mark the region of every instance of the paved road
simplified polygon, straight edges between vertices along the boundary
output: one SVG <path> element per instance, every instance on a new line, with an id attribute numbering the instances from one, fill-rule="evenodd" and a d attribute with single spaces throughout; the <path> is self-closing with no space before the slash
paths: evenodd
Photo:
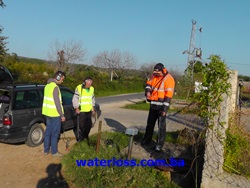
<path id="1" fill-rule="evenodd" d="M 102 123 L 102 130 L 125 131 L 129 127 L 136 127 L 141 131 L 145 131 L 146 124 L 148 113 L 148 111 L 141 111 L 121 108 L 127 104 L 132 104 L 145 99 L 144 93 L 137 93 L 135 94 L 121 95 L 113 97 L 107 97 L 97 98 L 97 103 L 99 103 L 101 107 L 102 113 L 94 128 L 92 129 L 91 133 L 97 132 L 98 128 L 99 121 L 103 122 Z M 202 129 L 202 124 L 197 117 L 188 115 L 182 115 L 175 113 L 177 114 L 168 114 L 167 119 L 167 131 L 172 131 L 181 130 L 187 127 L 195 129 Z M 157 125 L 155 129 L 157 131 Z"/>
<path id="2" fill-rule="evenodd" d="M 113 96 L 103 97 L 96 98 L 96 102 L 100 104 L 100 105 L 114 103 L 128 101 L 126 102 L 133 101 L 143 100 L 145 99 L 144 92 L 140 92 L 142 93 L 125 94 Z"/>

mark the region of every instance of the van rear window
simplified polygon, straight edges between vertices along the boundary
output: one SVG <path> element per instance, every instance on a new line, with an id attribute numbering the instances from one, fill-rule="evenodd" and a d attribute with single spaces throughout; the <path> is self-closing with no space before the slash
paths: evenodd
<path id="1" fill-rule="evenodd" d="M 32 91 L 33 90 L 29 91 L 20 91 L 16 93 L 15 98 L 16 99 L 14 105 L 13 109 L 17 110 L 21 109 L 38 108 L 40 107 L 40 103 L 37 91 Z"/>

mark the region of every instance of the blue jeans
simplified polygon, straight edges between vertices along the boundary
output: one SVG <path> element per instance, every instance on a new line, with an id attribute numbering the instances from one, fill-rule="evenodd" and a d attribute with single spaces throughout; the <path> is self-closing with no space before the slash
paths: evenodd
<path id="1" fill-rule="evenodd" d="M 51 148 L 51 153 L 54 154 L 58 152 L 58 139 L 60 134 L 61 128 L 61 120 L 60 116 L 58 117 L 50 117 L 46 116 L 46 126 L 44 142 L 44 152 L 46 153 L 50 151 Z"/>

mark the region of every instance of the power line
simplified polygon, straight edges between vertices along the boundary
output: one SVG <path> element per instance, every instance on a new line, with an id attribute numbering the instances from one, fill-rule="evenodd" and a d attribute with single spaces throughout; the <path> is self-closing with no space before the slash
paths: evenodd
<path id="1" fill-rule="evenodd" d="M 246 64 L 238 63 L 232 63 L 228 62 L 230 63 L 226 62 L 226 64 L 232 64 L 241 65 L 250 66 L 250 64 Z"/>

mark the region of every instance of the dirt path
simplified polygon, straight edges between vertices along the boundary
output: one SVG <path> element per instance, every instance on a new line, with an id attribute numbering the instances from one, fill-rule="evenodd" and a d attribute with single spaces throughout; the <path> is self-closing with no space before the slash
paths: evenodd
<path id="1" fill-rule="evenodd" d="M 57 173 L 57 177 L 59 177 L 61 165 L 60 164 L 60 158 L 52 157 L 50 154 L 46 156 L 43 153 L 43 145 L 33 148 L 29 147 L 24 144 L 17 145 L 13 145 L 0 143 L 0 151 L 1 155 L 0 156 L 1 166 L 0 175 L 1 179 L 0 183 L 0 187 L 9 188 L 23 188 L 46 187 L 41 185 L 46 185 L 45 180 L 51 180 L 55 182 L 55 187 L 63 187 L 58 184 L 63 183 L 63 177 L 60 177 L 59 180 L 52 180 L 53 172 Z M 59 142 L 59 151 L 64 154 L 65 154 L 69 151 L 65 151 L 65 143 L 63 138 Z M 67 134 L 67 136 L 74 136 L 70 130 Z M 76 142 L 72 139 L 69 146 L 71 146 Z M 47 173 L 47 169 L 50 171 Z"/>
<path id="2" fill-rule="evenodd" d="M 0 188 L 38 188 L 51 187 L 56 188 L 69 187 L 73 187 L 65 183 L 61 169 L 60 158 L 52 157 L 51 154 L 47 155 L 43 155 L 43 145 L 37 147 L 31 148 L 24 144 L 8 144 L 0 143 L 0 160 L 1 164 L 0 173 Z M 115 106 L 110 104 L 101 107 L 102 112 L 103 111 L 102 115 L 95 126 L 91 131 L 91 134 L 96 133 L 98 129 L 98 125 L 99 121 L 102 121 L 102 131 L 107 130 L 113 130 L 112 126 L 106 126 L 104 117 L 111 119 L 111 117 L 119 115 L 119 109 L 121 110 L 120 115 L 122 118 L 123 110 L 125 110 L 118 107 L 125 104 L 120 103 L 120 106 Z M 76 142 L 74 135 L 72 130 L 66 132 L 62 134 L 59 142 L 58 149 L 61 153 L 65 154 L 69 153 L 66 150 L 66 138 L 71 140 L 69 144 L 69 151 Z M 119 122 L 115 121 L 111 121 L 110 125 Z M 127 122 L 131 125 L 131 122 L 121 120 L 122 123 Z M 144 119 L 141 121 L 144 122 Z"/>

